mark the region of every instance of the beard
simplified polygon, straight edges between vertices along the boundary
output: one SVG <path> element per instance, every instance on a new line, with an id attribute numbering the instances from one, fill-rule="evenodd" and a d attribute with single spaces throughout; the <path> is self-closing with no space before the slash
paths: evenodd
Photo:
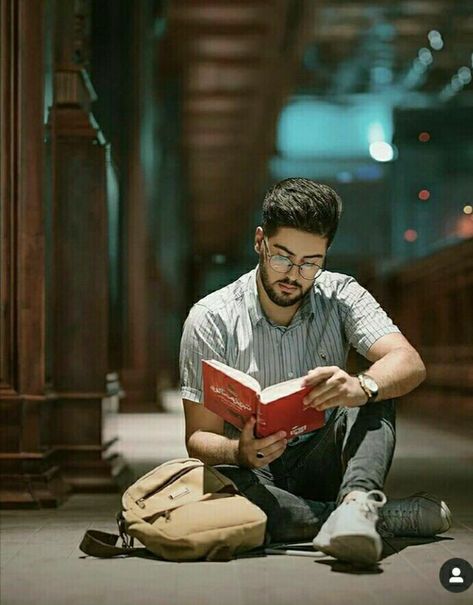
<path id="1" fill-rule="evenodd" d="M 289 286 L 294 286 L 299 289 L 292 294 L 279 293 L 271 283 L 268 273 L 266 265 L 262 258 L 260 256 L 259 265 L 259 269 L 261 277 L 261 281 L 264 289 L 270 300 L 275 304 L 281 307 L 290 307 L 300 302 L 310 290 L 310 284 L 305 291 L 300 283 L 296 281 L 291 281 L 287 276 L 276 282 L 277 283 L 287 284 Z"/>

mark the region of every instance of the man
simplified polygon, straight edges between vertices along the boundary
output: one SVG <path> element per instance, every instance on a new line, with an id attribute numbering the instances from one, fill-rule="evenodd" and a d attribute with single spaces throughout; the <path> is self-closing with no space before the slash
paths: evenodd
<path id="1" fill-rule="evenodd" d="M 350 276 L 324 270 L 327 254 L 335 234 L 341 212 L 341 200 L 331 188 L 307 179 L 293 178 L 282 181 L 269 190 L 264 199 L 262 225 L 255 230 L 255 250 L 260 259 L 257 267 L 231 284 L 205 297 L 191 309 L 183 330 L 180 359 L 182 392 L 186 424 L 186 444 L 189 455 L 217 467 L 235 482 L 241 491 L 268 515 L 268 540 L 280 541 L 313 539 L 314 548 L 341 559 L 370 565 L 380 558 L 382 547 L 379 531 L 399 535 L 434 535 L 450 528 L 450 512 L 444 502 L 423 492 L 409 498 L 387 501 L 382 489 L 392 461 L 395 444 L 395 398 L 405 395 L 421 383 L 426 373 L 421 358 L 372 296 Z M 216 359 L 256 377 L 263 388 L 294 377 L 305 376 L 305 383 L 313 387 L 302 404 L 325 411 L 325 426 L 289 441 L 283 431 L 259 440 L 253 435 L 254 417 L 248 421 L 241 432 L 202 406 L 202 359 Z M 350 345 L 371 362 L 368 372 L 353 377 L 344 370 Z"/>

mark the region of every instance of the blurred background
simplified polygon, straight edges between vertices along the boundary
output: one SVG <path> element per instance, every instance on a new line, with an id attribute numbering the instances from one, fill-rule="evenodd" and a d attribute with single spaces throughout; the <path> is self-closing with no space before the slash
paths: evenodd
<path id="1" fill-rule="evenodd" d="M 164 426 L 168 401 L 177 401 L 179 339 L 183 322 L 193 302 L 256 266 L 253 239 L 265 190 L 274 182 L 292 175 L 312 178 L 334 187 L 344 200 L 344 215 L 328 259 L 328 269 L 353 275 L 376 296 L 424 358 L 428 369 L 428 380 L 400 405 L 457 433 L 471 432 L 473 413 L 473 42 L 473 4 L 468 0 L 137 0 L 1 0 L 1 287 L 1 443 L 2 503 L 8 507 L 58 503 L 68 490 L 109 491 L 122 467 L 116 420 L 126 414 L 159 412 L 157 426 Z"/>

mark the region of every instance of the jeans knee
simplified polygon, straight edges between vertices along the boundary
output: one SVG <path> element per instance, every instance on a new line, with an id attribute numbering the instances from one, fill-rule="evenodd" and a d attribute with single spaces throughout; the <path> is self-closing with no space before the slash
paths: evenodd
<path id="1" fill-rule="evenodd" d="M 391 425 L 392 429 L 395 430 L 396 408 L 396 399 L 388 399 L 378 402 L 370 402 L 358 408 L 352 408 L 348 411 L 353 414 L 352 410 L 354 410 L 354 415 L 358 417 L 362 416 L 385 421 L 387 424 Z"/>

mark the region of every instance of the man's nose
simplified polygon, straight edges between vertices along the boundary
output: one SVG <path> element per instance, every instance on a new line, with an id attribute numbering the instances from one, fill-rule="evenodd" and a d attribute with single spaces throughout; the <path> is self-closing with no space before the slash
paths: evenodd
<path id="1" fill-rule="evenodd" d="M 297 279 L 299 276 L 299 268 L 297 265 L 293 264 L 291 268 L 287 274 L 287 276 L 292 278 L 293 281 L 297 281 Z"/>

